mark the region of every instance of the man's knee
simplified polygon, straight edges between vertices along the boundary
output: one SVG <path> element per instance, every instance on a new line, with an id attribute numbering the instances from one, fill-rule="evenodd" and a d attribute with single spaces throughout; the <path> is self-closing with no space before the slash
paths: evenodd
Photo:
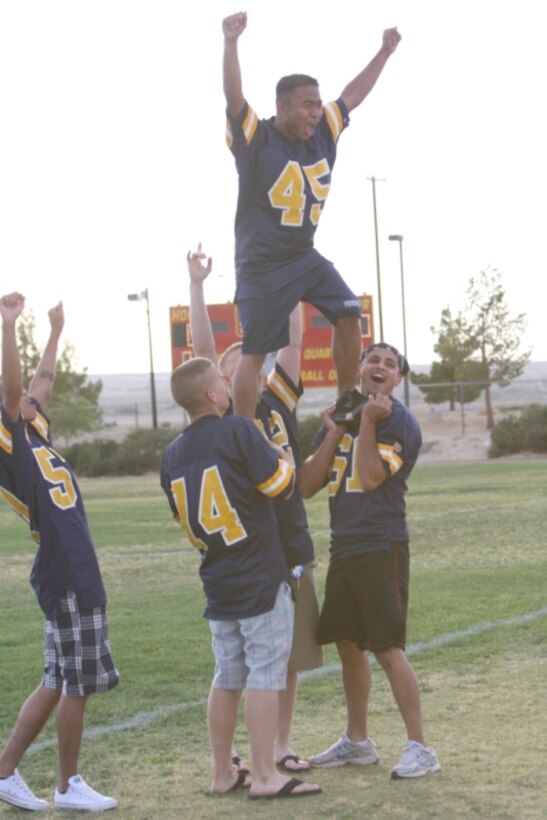
<path id="1" fill-rule="evenodd" d="M 346 639 L 338 641 L 336 643 L 339 656 L 343 665 L 349 665 L 362 662 L 363 652 L 353 641 L 345 640 Z"/>
<path id="2" fill-rule="evenodd" d="M 242 353 L 240 359 L 239 366 L 244 369 L 254 370 L 258 373 L 263 366 L 267 354 L 263 353 L 256 354 L 252 353 Z"/>
<path id="3" fill-rule="evenodd" d="M 374 652 L 374 656 L 383 669 L 387 671 L 391 668 L 400 663 L 401 659 L 406 657 L 404 654 L 403 650 L 398 647 L 387 647 L 387 648 Z"/>

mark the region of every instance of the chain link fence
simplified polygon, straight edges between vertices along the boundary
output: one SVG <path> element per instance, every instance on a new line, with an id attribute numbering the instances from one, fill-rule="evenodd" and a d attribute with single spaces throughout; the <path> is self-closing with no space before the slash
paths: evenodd
<path id="1" fill-rule="evenodd" d="M 144 374 L 117 376 L 110 375 L 99 377 L 103 382 L 100 404 L 103 417 L 103 428 L 91 434 L 86 434 L 85 438 L 100 437 L 111 437 L 121 441 L 132 430 L 152 427 L 152 407 L 149 376 Z M 420 422 L 441 429 L 444 423 L 450 422 L 450 429 L 464 437 L 482 427 L 486 432 L 486 419 L 484 393 L 476 400 L 467 404 L 461 401 L 464 386 L 459 384 L 436 384 L 429 387 L 451 387 L 454 393 L 454 410 L 450 410 L 449 401 L 439 404 L 429 404 L 419 386 L 409 383 L 409 404 Z M 491 384 L 491 395 L 495 421 L 531 403 L 547 404 L 547 363 L 535 379 L 517 379 L 504 388 Z M 159 426 L 169 425 L 177 430 L 186 424 L 185 412 L 171 399 L 169 386 L 170 374 L 156 374 L 156 412 Z M 299 418 L 320 413 L 336 399 L 336 391 L 332 388 L 312 388 L 305 391 L 298 408 Z M 402 383 L 394 394 L 400 401 L 404 401 L 404 391 Z"/>

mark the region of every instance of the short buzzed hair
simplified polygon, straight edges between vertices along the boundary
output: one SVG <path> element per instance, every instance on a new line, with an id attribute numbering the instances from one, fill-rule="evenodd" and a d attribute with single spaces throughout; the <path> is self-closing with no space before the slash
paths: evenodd
<path id="1" fill-rule="evenodd" d="M 318 80 L 308 75 L 302 74 L 292 74 L 283 77 L 279 80 L 276 86 L 276 99 L 277 101 L 283 96 L 292 92 L 297 88 L 304 86 L 319 86 Z"/>
<path id="2" fill-rule="evenodd" d="M 237 341 L 232 344 L 223 352 L 219 358 L 218 363 L 218 367 L 221 374 L 225 377 L 228 367 L 228 362 L 232 357 L 234 353 L 240 353 L 242 348 L 242 342 Z"/>
<path id="3" fill-rule="evenodd" d="M 173 399 L 191 415 L 200 410 L 204 403 L 204 395 L 210 384 L 212 376 L 217 369 L 209 359 L 202 357 L 196 357 L 181 364 L 172 372 L 170 384 Z"/>

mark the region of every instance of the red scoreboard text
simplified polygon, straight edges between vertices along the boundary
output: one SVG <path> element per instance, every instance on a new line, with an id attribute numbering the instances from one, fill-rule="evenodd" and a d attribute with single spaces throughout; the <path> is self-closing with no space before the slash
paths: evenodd
<path id="1" fill-rule="evenodd" d="M 332 326 L 318 310 L 308 303 L 302 303 L 302 323 L 303 327 L 301 369 L 301 377 L 305 388 L 316 387 L 336 387 L 336 372 L 332 356 Z M 237 307 L 234 303 L 207 305 L 215 340 L 215 344 L 218 356 L 233 343 L 242 340 L 242 336 Z M 189 319 L 189 307 L 185 306 L 170 307 L 170 317 L 172 364 L 173 369 L 194 355 Z M 370 345 L 374 340 L 373 327 L 372 296 L 363 294 L 360 298 L 362 309 L 361 328 L 363 347 Z"/>

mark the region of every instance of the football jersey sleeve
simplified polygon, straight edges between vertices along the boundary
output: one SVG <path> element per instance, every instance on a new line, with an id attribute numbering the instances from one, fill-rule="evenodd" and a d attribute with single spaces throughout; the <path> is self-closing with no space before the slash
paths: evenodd
<path id="1" fill-rule="evenodd" d="M 256 489 L 264 495 L 270 498 L 285 498 L 290 496 L 293 490 L 294 482 L 294 469 L 289 463 L 279 456 L 266 437 L 261 433 L 253 422 L 248 421 L 242 443 L 248 473 Z"/>
<path id="2" fill-rule="evenodd" d="M 416 462 L 421 442 L 421 435 L 419 427 L 413 415 L 404 408 L 399 402 L 394 400 L 393 414 L 385 421 L 377 424 L 377 448 L 385 470 L 387 478 L 393 477 L 401 470 L 408 474 Z"/>

